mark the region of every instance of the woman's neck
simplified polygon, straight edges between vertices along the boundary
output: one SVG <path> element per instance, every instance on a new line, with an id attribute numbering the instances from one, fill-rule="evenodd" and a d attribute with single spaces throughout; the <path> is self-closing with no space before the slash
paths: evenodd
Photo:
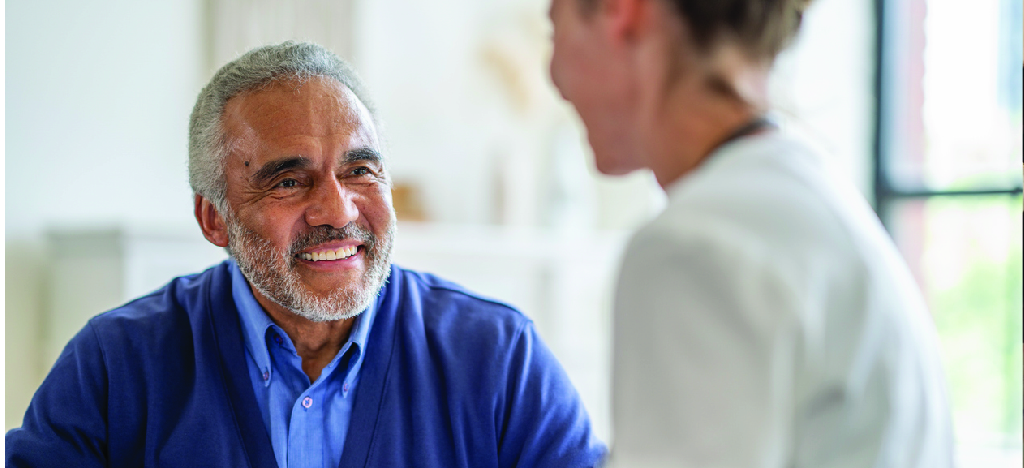
<path id="1" fill-rule="evenodd" d="M 719 51 L 707 64 L 707 71 L 679 77 L 669 86 L 661 88 L 667 91 L 651 101 L 657 103 L 646 114 L 650 116 L 643 131 L 649 132 L 646 139 L 649 165 L 663 189 L 696 168 L 735 132 L 763 114 L 767 106 L 767 67 L 757 66 L 737 55 L 726 51 Z"/>

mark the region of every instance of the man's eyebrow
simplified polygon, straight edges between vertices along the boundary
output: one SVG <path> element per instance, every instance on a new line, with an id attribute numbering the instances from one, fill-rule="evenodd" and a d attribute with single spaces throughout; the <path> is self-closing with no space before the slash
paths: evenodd
<path id="1" fill-rule="evenodd" d="M 357 148 L 347 151 L 341 161 L 342 164 L 347 164 L 360 161 L 365 161 L 379 164 L 383 162 L 383 156 L 377 151 L 368 147 L 363 147 L 361 148 Z"/>
<path id="2" fill-rule="evenodd" d="M 263 165 L 251 178 L 254 183 L 258 185 L 272 179 L 282 172 L 298 168 L 304 168 L 310 166 L 310 159 L 300 156 L 293 156 L 271 161 Z"/>

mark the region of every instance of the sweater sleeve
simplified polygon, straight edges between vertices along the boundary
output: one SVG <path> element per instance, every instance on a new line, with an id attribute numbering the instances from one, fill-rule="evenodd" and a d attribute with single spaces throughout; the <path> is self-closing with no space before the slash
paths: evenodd
<path id="1" fill-rule="evenodd" d="M 21 427 L 10 430 L 5 437 L 6 467 L 63 468 L 72 466 L 85 468 L 106 466 L 108 381 L 102 351 L 91 321 L 67 345 L 34 396 L 26 413 Z"/>
<path id="2" fill-rule="evenodd" d="M 499 450 L 500 467 L 590 467 L 598 465 L 606 454 L 606 448 L 593 434 L 589 417 L 575 388 L 554 356 L 537 334 L 532 322 L 526 321 L 510 349 L 504 424 L 502 428 Z"/>

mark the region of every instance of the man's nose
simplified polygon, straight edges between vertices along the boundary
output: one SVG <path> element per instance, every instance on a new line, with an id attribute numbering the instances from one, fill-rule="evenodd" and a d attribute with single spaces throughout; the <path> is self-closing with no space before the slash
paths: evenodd
<path id="1" fill-rule="evenodd" d="M 339 229 L 358 218 L 359 213 L 354 200 L 356 195 L 353 191 L 346 188 L 344 184 L 337 180 L 330 180 L 325 183 L 319 184 L 313 189 L 311 202 L 305 212 L 305 219 L 309 226 L 316 226 L 327 225 Z"/>

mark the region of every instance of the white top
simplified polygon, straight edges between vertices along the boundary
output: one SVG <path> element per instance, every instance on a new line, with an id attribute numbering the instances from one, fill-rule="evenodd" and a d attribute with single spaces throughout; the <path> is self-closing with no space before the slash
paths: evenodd
<path id="1" fill-rule="evenodd" d="M 953 434 L 933 322 L 907 268 L 872 211 L 852 186 L 829 174 L 811 146 L 778 131 L 737 141 L 714 153 L 701 167 L 669 187 L 667 209 L 632 238 L 624 257 L 615 303 L 613 450 L 610 464 L 618 468 L 678 467 L 939 468 L 953 466 Z"/>

